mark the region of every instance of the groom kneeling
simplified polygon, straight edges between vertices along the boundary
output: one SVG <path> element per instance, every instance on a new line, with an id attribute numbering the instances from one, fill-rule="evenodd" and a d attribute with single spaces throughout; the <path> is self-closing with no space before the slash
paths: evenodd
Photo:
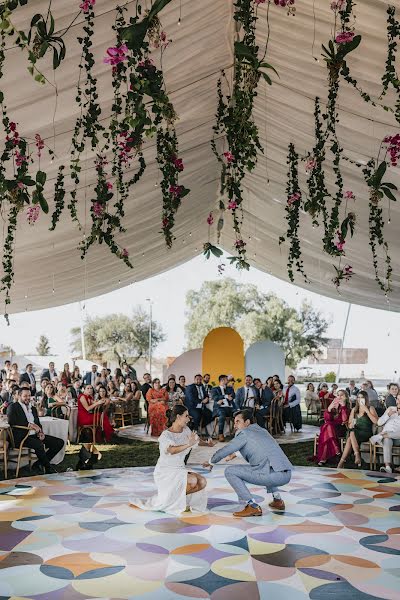
<path id="1" fill-rule="evenodd" d="M 292 465 L 278 444 L 268 432 L 253 422 L 252 412 L 248 410 L 243 410 L 235 414 L 235 426 L 236 434 L 234 440 L 216 452 L 212 457 L 209 463 L 204 463 L 204 467 L 209 468 L 223 459 L 232 460 L 240 453 L 249 464 L 245 465 L 230 466 L 225 469 L 225 477 L 237 494 L 240 502 L 246 503 L 245 509 L 232 514 L 236 517 L 262 516 L 262 509 L 253 499 L 247 487 L 245 482 L 261 486 L 265 486 L 268 492 L 273 494 L 273 501 L 268 505 L 275 510 L 285 510 L 285 505 L 278 492 L 277 488 L 290 482 Z"/>

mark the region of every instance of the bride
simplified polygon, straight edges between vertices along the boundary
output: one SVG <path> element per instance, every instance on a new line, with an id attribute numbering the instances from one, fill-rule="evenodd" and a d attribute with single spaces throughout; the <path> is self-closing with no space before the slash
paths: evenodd
<path id="1" fill-rule="evenodd" d="M 154 478 L 157 488 L 157 494 L 147 500 L 136 498 L 130 499 L 130 504 L 145 510 L 162 511 L 178 515 L 188 508 L 201 512 L 205 512 L 207 508 L 207 494 L 205 490 L 207 482 L 202 475 L 186 470 L 184 461 L 185 457 L 190 449 L 199 445 L 212 447 L 216 444 L 211 441 L 205 442 L 200 440 L 197 434 L 189 429 L 188 424 L 190 418 L 187 408 L 182 405 L 176 405 L 169 413 L 169 426 L 167 430 L 163 431 L 159 438 L 159 447 L 160 455 L 154 471 Z"/>

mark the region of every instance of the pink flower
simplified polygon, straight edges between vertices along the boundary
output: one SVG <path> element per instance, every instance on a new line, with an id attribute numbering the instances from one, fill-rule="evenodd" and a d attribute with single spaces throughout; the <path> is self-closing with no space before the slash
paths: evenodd
<path id="1" fill-rule="evenodd" d="M 214 213 L 210 212 L 207 218 L 207 222 L 210 227 L 214 222 L 214 219 L 213 214 Z"/>
<path id="2" fill-rule="evenodd" d="M 139 61 L 138 66 L 138 67 L 142 68 L 146 68 L 154 66 L 154 63 L 152 59 L 148 58 L 147 58 L 144 60 Z"/>
<path id="3" fill-rule="evenodd" d="M 346 191 L 344 195 L 345 199 L 351 199 L 355 200 L 355 196 L 353 192 L 351 191 Z"/>
<path id="4" fill-rule="evenodd" d="M 227 208 L 230 210 L 235 210 L 237 207 L 238 206 L 236 202 L 234 201 L 230 201 L 228 204 Z"/>
<path id="5" fill-rule="evenodd" d="M 163 228 L 167 228 L 169 224 L 169 220 L 166 216 L 165 218 L 163 218 L 162 222 L 162 226 Z"/>
<path id="6" fill-rule="evenodd" d="M 35 144 L 38 150 L 38 156 L 40 159 L 41 155 L 41 150 L 43 150 L 45 146 L 44 142 L 40 135 L 41 134 L 36 134 L 35 137 Z"/>
<path id="7" fill-rule="evenodd" d="M 177 170 L 180 172 L 184 170 L 183 160 L 174 156 L 172 157 L 172 161 Z"/>
<path id="8" fill-rule="evenodd" d="M 28 207 L 26 214 L 27 220 L 30 226 L 31 225 L 32 225 L 38 220 L 40 212 L 40 206 L 36 204 L 37 205 L 32 205 Z"/>
<path id="9" fill-rule="evenodd" d="M 343 274 L 344 273 L 346 279 L 349 279 L 353 274 L 352 266 L 346 264 L 343 270 Z"/>
<path id="10" fill-rule="evenodd" d="M 109 47 L 106 52 L 107 56 L 103 60 L 104 64 L 109 64 L 113 66 L 117 65 L 127 60 L 128 58 L 127 53 L 128 55 L 129 50 L 125 43 L 121 45 L 114 47 Z"/>
<path id="11" fill-rule="evenodd" d="M 129 252 L 125 247 L 121 252 L 121 256 L 124 258 L 128 258 L 129 256 Z"/>
<path id="12" fill-rule="evenodd" d="M 106 181 L 106 186 L 108 190 L 109 190 L 113 189 L 113 185 L 112 183 L 108 181 L 107 183 Z"/>
<path id="13" fill-rule="evenodd" d="M 234 243 L 236 249 L 241 249 L 245 247 L 246 245 L 246 243 L 241 239 L 239 239 L 235 241 L 235 245 Z"/>
<path id="14" fill-rule="evenodd" d="M 169 189 L 169 192 L 176 198 L 180 196 L 183 190 L 183 187 L 178 185 L 179 186 L 171 185 Z"/>
<path id="15" fill-rule="evenodd" d="M 305 163 L 305 170 L 307 173 L 311 173 L 313 171 L 317 164 L 315 158 L 311 157 L 307 159 Z"/>
<path id="16" fill-rule="evenodd" d="M 229 151 L 225 152 L 224 151 L 223 155 L 226 160 L 226 161 L 228 164 L 232 163 L 235 159 L 234 155 Z"/>
<path id="17" fill-rule="evenodd" d="M 83 0 L 79 7 L 83 12 L 87 13 L 91 7 L 94 7 L 96 0 Z"/>
<path id="18" fill-rule="evenodd" d="M 383 139 L 383 143 L 388 146 L 387 151 L 390 157 L 391 166 L 397 166 L 400 159 L 400 133 L 392 136 L 387 136 Z"/>
<path id="19" fill-rule="evenodd" d="M 96 217 L 102 217 L 105 211 L 105 207 L 102 203 L 98 202 L 93 202 L 92 208 L 93 210 L 93 212 Z"/>
<path id="20" fill-rule="evenodd" d="M 255 0 L 255 4 L 258 5 L 263 4 L 267 1 L 265 0 Z"/>
<path id="21" fill-rule="evenodd" d="M 342 235 L 340 231 L 338 231 L 336 232 L 337 238 L 334 242 L 334 245 L 339 252 L 344 252 L 345 240 Z"/>
<path id="22" fill-rule="evenodd" d="M 338 11 L 342 10 L 345 0 L 333 0 L 330 6 L 331 10 L 336 11 Z"/>
<path id="23" fill-rule="evenodd" d="M 288 198 L 287 203 L 290 206 L 294 204 L 296 202 L 300 201 L 301 197 L 301 194 L 299 193 L 294 193 Z"/>
<path id="24" fill-rule="evenodd" d="M 23 166 L 23 164 L 27 162 L 27 157 L 23 155 L 17 150 L 15 152 L 15 161 L 17 166 L 19 167 Z"/>
<path id="25" fill-rule="evenodd" d="M 351 31 L 343 31 L 336 34 L 335 41 L 337 44 L 341 44 L 348 43 L 352 41 L 355 35 L 355 33 Z"/>
<path id="26" fill-rule="evenodd" d="M 9 128 L 11 132 L 15 132 L 16 131 L 16 127 L 17 127 L 16 123 L 12 122 L 9 123 Z"/>
<path id="27" fill-rule="evenodd" d="M 22 190 L 25 189 L 25 185 L 21 182 L 18 182 L 17 185 L 18 188 Z"/>
<path id="28" fill-rule="evenodd" d="M 294 4 L 294 0 L 274 0 L 274 4 L 277 6 L 285 7 L 290 6 Z"/>

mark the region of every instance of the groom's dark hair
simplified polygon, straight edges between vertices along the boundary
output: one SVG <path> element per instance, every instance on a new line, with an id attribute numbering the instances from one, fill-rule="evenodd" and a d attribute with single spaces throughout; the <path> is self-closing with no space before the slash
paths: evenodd
<path id="1" fill-rule="evenodd" d="M 245 409 L 244 410 L 238 411 L 234 414 L 235 417 L 239 415 L 241 416 L 244 422 L 247 420 L 251 421 L 250 422 L 250 423 L 254 423 L 253 413 L 251 410 Z"/>

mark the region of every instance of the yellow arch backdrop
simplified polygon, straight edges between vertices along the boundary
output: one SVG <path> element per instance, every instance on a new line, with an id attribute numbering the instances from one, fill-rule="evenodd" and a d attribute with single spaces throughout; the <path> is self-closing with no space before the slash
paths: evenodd
<path id="1" fill-rule="evenodd" d="M 232 374 L 236 379 L 240 378 L 244 382 L 245 371 L 244 344 L 240 335 L 234 329 L 227 327 L 220 327 L 209 332 L 204 341 L 202 359 L 203 373 L 210 373 L 211 377 L 211 381 L 215 381 L 218 386 L 218 376 L 221 374 Z"/>

